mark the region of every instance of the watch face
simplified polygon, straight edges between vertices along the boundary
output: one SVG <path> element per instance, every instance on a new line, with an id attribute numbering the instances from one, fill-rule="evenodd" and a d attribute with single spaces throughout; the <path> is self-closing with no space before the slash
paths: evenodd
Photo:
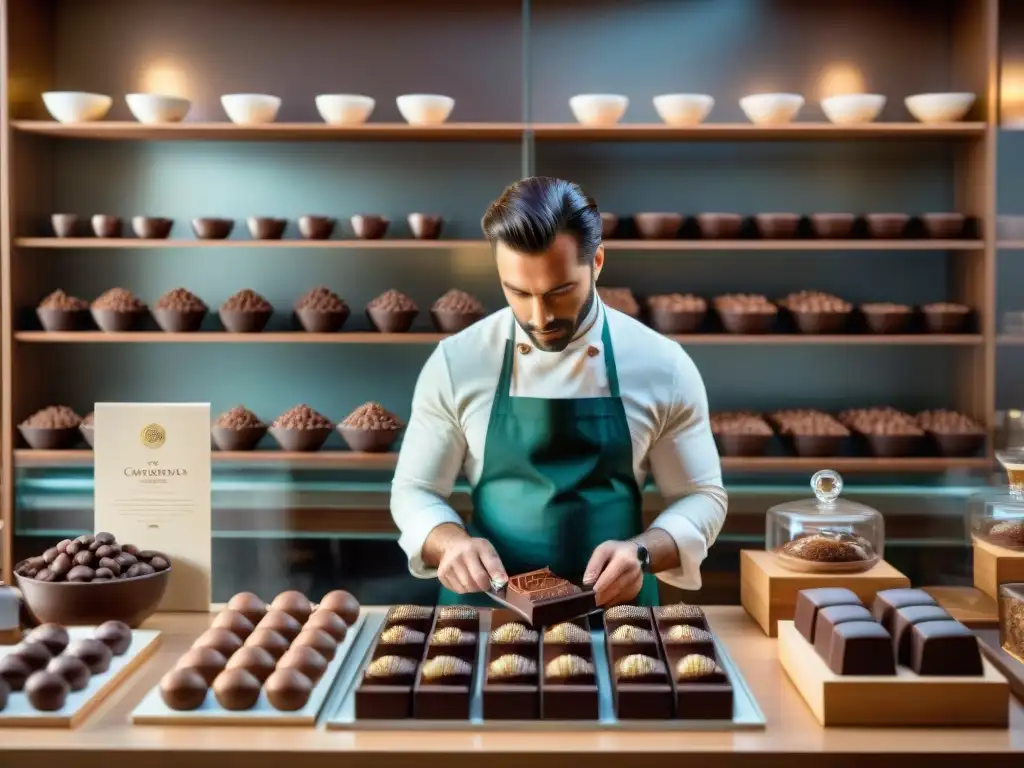
<path id="1" fill-rule="evenodd" d="M 637 544 L 637 555 L 643 569 L 650 565 L 650 556 L 648 548 L 641 544 Z"/>

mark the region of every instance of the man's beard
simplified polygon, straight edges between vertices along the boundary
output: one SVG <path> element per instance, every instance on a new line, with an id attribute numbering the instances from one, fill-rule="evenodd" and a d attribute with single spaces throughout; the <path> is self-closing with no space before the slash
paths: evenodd
<path id="1" fill-rule="evenodd" d="M 539 329 L 529 324 L 523 324 L 517 320 L 520 326 L 532 340 L 537 347 L 543 351 L 552 352 L 561 352 L 572 342 L 574 336 L 593 308 L 596 295 L 596 281 L 592 281 L 588 295 L 574 320 L 562 319 L 554 319 L 544 327 Z M 564 331 L 561 335 L 546 339 L 537 333 L 553 332 Z"/>

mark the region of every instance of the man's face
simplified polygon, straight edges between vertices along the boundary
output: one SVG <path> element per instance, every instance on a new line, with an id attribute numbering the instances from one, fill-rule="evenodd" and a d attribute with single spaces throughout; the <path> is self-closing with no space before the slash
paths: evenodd
<path id="1" fill-rule="evenodd" d="M 603 264 L 603 247 L 598 248 L 593 265 L 580 263 L 577 240 L 571 234 L 559 234 L 548 251 L 540 254 L 523 254 L 512 250 L 499 242 L 496 248 L 496 258 L 498 271 L 504 293 L 517 321 L 540 349 L 547 351 L 560 351 L 566 348 L 592 305 L 596 279 Z"/>

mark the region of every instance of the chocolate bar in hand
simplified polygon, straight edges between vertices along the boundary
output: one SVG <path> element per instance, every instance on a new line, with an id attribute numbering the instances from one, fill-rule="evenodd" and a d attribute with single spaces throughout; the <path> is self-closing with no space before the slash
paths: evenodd
<path id="1" fill-rule="evenodd" d="M 517 612 L 535 627 L 549 626 L 597 611 L 595 594 L 592 589 L 579 587 L 554 574 L 547 567 L 539 570 L 513 576 L 505 586 L 488 594 L 498 602 Z"/>

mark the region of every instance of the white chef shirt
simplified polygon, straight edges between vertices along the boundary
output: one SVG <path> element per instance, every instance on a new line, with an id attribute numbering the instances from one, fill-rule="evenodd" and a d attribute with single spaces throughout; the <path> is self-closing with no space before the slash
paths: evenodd
<path id="1" fill-rule="evenodd" d="M 551 353 L 538 349 L 517 323 L 510 396 L 549 398 L 590 398 L 610 395 L 602 337 L 603 324 L 608 322 L 623 403 L 632 441 L 634 474 L 641 489 L 650 474 L 668 505 L 651 525 L 669 533 L 678 545 L 681 567 L 656 574 L 666 583 L 685 590 L 701 588 L 700 566 L 723 524 L 727 508 L 719 457 L 711 432 L 706 391 L 698 369 L 679 344 L 596 299 L 590 315 L 565 350 Z M 422 578 L 436 577 L 436 570 L 425 565 L 420 554 L 430 531 L 442 523 L 465 524 L 447 502 L 461 470 L 473 487 L 481 476 L 490 412 L 513 319 L 511 309 L 504 308 L 440 343 L 424 366 L 414 392 L 411 418 L 405 433 L 393 480 L 390 506 L 412 574 Z M 522 343 L 530 346 L 528 354 L 520 353 Z"/>

